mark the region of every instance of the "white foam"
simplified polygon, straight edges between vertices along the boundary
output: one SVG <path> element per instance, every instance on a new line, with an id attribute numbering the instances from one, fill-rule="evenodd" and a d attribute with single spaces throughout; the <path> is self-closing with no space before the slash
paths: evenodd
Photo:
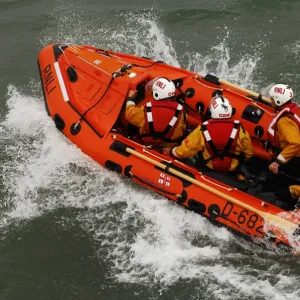
<path id="1" fill-rule="evenodd" d="M 255 89 L 255 85 L 253 83 L 253 75 L 256 68 L 257 64 L 260 60 L 260 56 L 256 54 L 257 55 L 250 56 L 250 55 L 242 57 L 239 61 L 231 62 L 230 49 L 227 42 L 228 36 L 226 36 L 221 43 L 216 45 L 209 49 L 208 53 L 203 54 L 197 53 L 190 57 L 188 68 L 195 72 L 203 75 L 208 74 L 215 74 L 220 78 L 225 79 L 229 81 L 242 87 L 246 87 L 249 89 Z"/>
<path id="2" fill-rule="evenodd" d="M 166 63 L 171 64 L 175 66 L 179 66 L 177 55 L 170 38 L 165 35 L 163 29 L 158 20 L 158 15 L 156 11 L 150 10 L 138 13 L 129 11 L 123 12 L 117 12 L 117 17 L 118 22 L 106 23 L 101 23 L 101 27 L 85 21 L 89 18 L 87 11 L 82 11 L 75 14 L 68 8 L 67 10 L 60 9 L 59 11 L 55 11 L 52 16 L 57 29 L 54 33 L 52 26 L 46 29 L 39 43 L 43 46 L 56 41 L 63 41 L 67 43 L 75 43 L 95 45 L 101 48 L 128 53 L 133 53 L 139 56 L 145 56 L 157 60 L 162 60 Z M 66 33 L 66 23 L 69 29 Z M 72 24 L 76 25 L 72 29 Z"/>

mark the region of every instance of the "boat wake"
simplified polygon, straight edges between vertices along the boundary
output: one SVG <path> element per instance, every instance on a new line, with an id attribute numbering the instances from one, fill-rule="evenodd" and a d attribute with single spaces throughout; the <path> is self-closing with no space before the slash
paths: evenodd
<path id="1" fill-rule="evenodd" d="M 76 208 L 72 216 L 93 240 L 99 258 L 109 260 L 111 267 L 110 276 L 121 282 L 145 284 L 163 291 L 187 282 L 195 283 L 188 293 L 193 299 L 204 297 L 219 299 L 235 299 L 294 299 L 299 296 L 299 275 L 296 271 L 289 271 L 289 265 L 298 263 L 279 253 L 265 251 L 258 246 L 235 237 L 225 229 L 213 226 L 206 219 L 175 204 L 98 165 L 67 140 L 56 128 L 46 112 L 38 83 L 34 80 L 30 84 L 31 93 L 25 94 L 21 88 L 9 85 L 7 95 L 7 112 L 0 124 L 1 140 L 0 138 L 1 156 L 2 197 L 0 227 L 3 239 L 8 238 L 12 228 L 22 227 L 30 220 L 62 208 Z M 53 33 L 53 28 L 46 30 L 40 46 L 58 40 L 75 43 L 87 43 L 165 61 L 166 63 L 188 68 L 203 74 L 211 72 L 243 85 L 252 86 L 252 75 L 256 67 L 259 57 L 242 58 L 237 64 L 230 65 L 230 51 L 226 46 L 226 38 L 221 44 L 213 46 L 209 54 L 189 53 L 178 55 L 171 39 L 167 37 L 151 10 L 137 14 L 132 14 L 127 22 L 116 24 L 112 32 L 110 24 L 87 24 L 77 15 L 80 25 L 76 31 L 70 28 L 65 32 L 74 17 L 71 12 L 62 18 L 58 13 L 54 15 L 60 20 L 57 30 Z M 250 265 L 249 257 L 256 262 Z"/>

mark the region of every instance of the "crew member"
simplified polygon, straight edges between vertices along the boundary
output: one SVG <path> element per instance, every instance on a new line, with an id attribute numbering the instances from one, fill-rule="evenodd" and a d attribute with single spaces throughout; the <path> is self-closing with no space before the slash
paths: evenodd
<path id="1" fill-rule="evenodd" d="M 182 105 L 176 102 L 175 95 L 175 85 L 171 80 L 161 77 L 150 81 L 145 87 L 146 91 L 152 92 L 153 99 L 141 107 L 135 106 L 135 101 L 136 91 L 130 90 L 126 105 L 125 119 L 131 124 L 138 127 L 138 131 L 135 137 L 141 141 L 144 145 L 152 145 L 158 147 L 172 147 L 180 143 L 185 133 L 187 117 L 184 109 Z"/>
<path id="2" fill-rule="evenodd" d="M 227 99 L 220 95 L 218 95 L 212 98 L 209 108 L 210 118 L 200 125 L 184 139 L 180 146 L 171 149 L 164 149 L 164 154 L 169 154 L 176 158 L 181 159 L 193 156 L 197 153 L 199 161 L 210 169 L 225 173 L 236 171 L 240 163 L 240 159 L 243 155 L 246 160 L 253 156 L 254 150 L 252 145 L 250 136 L 242 126 L 238 120 L 231 119 L 233 109 L 228 99 Z"/>
<path id="3" fill-rule="evenodd" d="M 300 194 L 300 186 L 297 187 L 297 182 L 300 175 L 300 107 L 294 102 L 292 100 L 294 96 L 293 90 L 287 84 L 276 84 L 269 90 L 269 95 L 271 98 L 273 108 L 275 108 L 275 114 L 273 119 L 269 126 L 268 131 L 269 142 L 273 148 L 273 153 L 275 153 L 275 160 L 270 164 L 269 169 L 272 173 L 284 175 L 280 177 L 276 176 L 272 177 L 273 184 L 271 188 L 282 189 L 276 192 L 283 195 L 285 194 L 287 198 L 294 199 L 299 198 Z"/>

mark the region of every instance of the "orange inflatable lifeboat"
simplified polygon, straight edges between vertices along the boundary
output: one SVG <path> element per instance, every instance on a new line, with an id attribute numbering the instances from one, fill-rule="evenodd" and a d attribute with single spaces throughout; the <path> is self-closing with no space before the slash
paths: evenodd
<path id="1" fill-rule="evenodd" d="M 250 238 L 257 242 L 266 242 L 270 245 L 283 246 L 295 250 L 299 244 L 298 240 L 300 220 L 294 212 L 285 211 L 259 198 L 260 182 L 253 186 L 242 184 L 235 179 L 213 172 L 204 172 L 194 167 L 192 163 L 185 163 L 164 155 L 154 149 L 150 149 L 128 138 L 127 125 L 124 119 L 124 106 L 130 89 L 137 90 L 137 98 L 139 107 L 150 100 L 151 95 L 145 93 L 145 84 L 156 77 L 169 77 L 176 85 L 176 98 L 187 110 L 191 126 L 197 126 L 212 97 L 212 93 L 219 89 L 229 99 L 236 110 L 235 118 L 240 120 L 253 139 L 257 160 L 263 162 L 270 160 L 270 155 L 263 149 L 267 138 L 267 129 L 271 121 L 273 111 L 269 104 L 270 100 L 256 93 L 231 84 L 212 75 L 202 76 L 198 74 L 146 58 L 105 50 L 90 46 L 68 45 L 59 43 L 49 45 L 40 51 L 38 61 L 46 108 L 49 115 L 54 121 L 57 128 L 84 152 L 100 164 L 113 171 L 117 172 L 197 213 L 209 218 L 215 224 L 225 226 L 234 232 Z"/>

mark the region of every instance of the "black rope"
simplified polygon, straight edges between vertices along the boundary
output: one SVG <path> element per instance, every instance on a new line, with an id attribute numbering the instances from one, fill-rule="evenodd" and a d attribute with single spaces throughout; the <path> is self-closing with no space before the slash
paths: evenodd
<path id="1" fill-rule="evenodd" d="M 105 91 L 99 100 L 92 106 L 83 113 L 80 118 L 75 125 L 74 128 L 76 128 L 84 118 L 87 113 L 92 109 L 102 100 L 109 88 L 115 78 L 119 76 L 122 76 L 122 74 L 114 73 L 110 80 L 110 81 Z M 132 66 L 144 68 L 148 68 L 158 63 L 165 63 L 162 61 L 155 61 L 155 62 L 147 66 L 143 66 L 135 64 L 131 64 L 125 65 L 121 68 L 121 72 L 123 73 L 127 73 L 127 70 L 131 68 L 132 68 Z M 103 49 L 97 49 L 101 51 L 101 50 L 104 52 L 109 55 L 105 50 L 103 51 Z"/>
<path id="2" fill-rule="evenodd" d="M 100 99 L 93 105 L 89 108 L 82 114 L 80 118 L 77 122 L 74 127 L 76 128 L 84 118 L 86 114 L 98 104 L 103 98 L 107 92 L 110 86 L 115 78 L 115 76 L 112 76 L 109 83 L 108 84 L 105 91 L 104 92 Z"/>
<path id="3" fill-rule="evenodd" d="M 101 48 L 97 49 L 96 48 L 95 52 L 98 52 L 110 57 L 112 56 L 108 53 L 108 51 L 104 49 L 99 49 Z"/>
<path id="4" fill-rule="evenodd" d="M 144 66 L 136 64 L 132 64 L 132 66 L 136 67 L 147 68 L 152 67 L 154 65 L 158 63 L 163 63 L 164 65 L 164 62 L 162 61 L 155 61 L 155 62 L 147 66 Z"/>

